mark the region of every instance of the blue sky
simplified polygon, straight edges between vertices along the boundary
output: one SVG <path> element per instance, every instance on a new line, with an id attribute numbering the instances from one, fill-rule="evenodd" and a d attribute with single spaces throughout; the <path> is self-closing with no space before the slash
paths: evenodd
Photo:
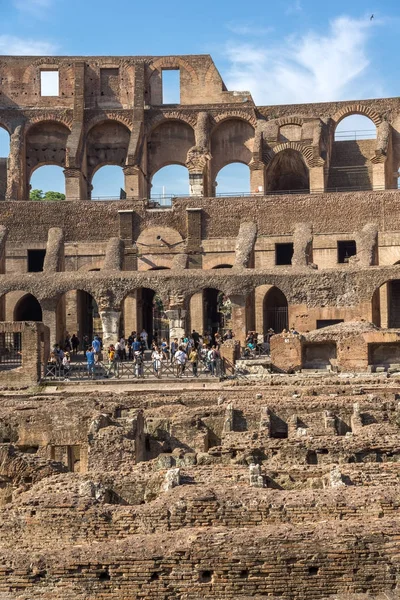
<path id="1" fill-rule="evenodd" d="M 251 6 L 237 0 L 203 0 L 201 4 L 180 0 L 141 2 L 93 0 L 0 0 L 0 54 L 126 55 L 211 54 L 229 89 L 249 90 L 258 104 L 269 104 L 323 101 L 400 95 L 397 73 L 398 31 L 400 24 L 400 6 L 398 0 L 353 0 L 318 3 L 314 0 L 254 0 Z M 176 175 L 155 178 L 152 189 L 157 193 L 185 193 L 187 189 L 186 177 L 176 170 Z M 120 186 L 118 180 L 99 172 L 94 195 L 116 195 Z M 231 175 L 219 174 L 219 192 L 227 187 L 249 186 L 240 173 L 231 167 Z M 41 175 L 38 169 L 33 181 L 34 187 L 49 189 L 60 185 L 54 175 Z M 5 155 L 3 137 L 0 137 L 0 156 Z"/>

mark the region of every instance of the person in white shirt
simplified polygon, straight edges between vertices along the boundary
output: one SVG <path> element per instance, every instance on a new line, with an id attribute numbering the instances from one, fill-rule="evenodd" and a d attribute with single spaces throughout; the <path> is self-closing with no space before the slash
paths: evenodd
<path id="1" fill-rule="evenodd" d="M 155 346 L 152 353 L 153 369 L 155 374 L 158 379 L 161 375 L 162 361 L 163 357 L 162 352 L 160 352 L 157 346 Z"/>
<path id="2" fill-rule="evenodd" d="M 187 356 L 182 347 L 183 346 L 179 346 L 178 350 L 175 353 L 174 358 L 177 368 L 177 377 L 181 377 L 185 369 L 186 362 L 187 360 Z"/>
<path id="3" fill-rule="evenodd" d="M 148 350 L 148 334 L 144 328 L 143 327 L 141 334 L 140 332 L 140 337 L 142 338 L 145 345 L 146 350 Z"/>

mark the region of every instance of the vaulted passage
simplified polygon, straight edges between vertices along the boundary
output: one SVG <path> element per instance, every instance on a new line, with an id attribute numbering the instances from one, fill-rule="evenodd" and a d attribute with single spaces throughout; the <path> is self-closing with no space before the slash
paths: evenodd
<path id="1" fill-rule="evenodd" d="M 309 192 L 309 176 L 308 169 L 300 152 L 292 149 L 287 149 L 278 153 L 272 161 L 267 171 L 266 178 L 266 189 L 270 191 L 298 191 Z"/>
<path id="2" fill-rule="evenodd" d="M 284 329 L 288 329 L 288 302 L 283 292 L 276 287 L 272 287 L 265 296 L 264 301 L 264 334 L 270 329 L 273 329 L 275 333 L 281 333 Z"/>
<path id="3" fill-rule="evenodd" d="M 42 321 L 42 310 L 40 305 L 37 299 L 31 294 L 25 294 L 17 303 L 14 310 L 14 321 Z"/>

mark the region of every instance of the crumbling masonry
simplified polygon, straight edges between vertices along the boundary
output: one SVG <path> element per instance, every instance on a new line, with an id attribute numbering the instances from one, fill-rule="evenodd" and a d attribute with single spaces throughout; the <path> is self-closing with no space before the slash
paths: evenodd
<path id="1" fill-rule="evenodd" d="M 37 376 L 37 365 L 27 368 L 27 346 L 43 357 L 50 343 L 62 341 L 67 331 L 80 337 L 100 332 L 106 344 L 145 327 L 152 336 L 167 322 L 165 336 L 230 327 L 242 343 L 249 328 L 262 334 L 294 327 L 299 333 L 272 337 L 271 350 L 275 373 L 256 383 L 215 384 L 215 389 L 168 389 L 132 391 L 75 390 L 3 392 L 0 399 L 0 600 L 91 600 L 176 599 L 393 600 L 399 597 L 399 506 L 400 388 L 395 372 L 400 366 L 400 215 L 397 182 L 400 163 L 400 98 L 287 106 L 255 106 L 250 92 L 228 92 L 210 56 L 168 57 L 0 57 L 0 126 L 10 133 L 10 153 L 0 163 L 0 337 L 22 335 L 21 379 L 10 369 L 9 385 L 25 384 Z M 162 207 L 151 196 L 152 178 L 160 169 L 173 163 L 187 167 L 190 194 Z M 50 164 L 64 168 L 66 201 L 29 202 L 31 176 L 37 168 Z M 125 174 L 123 200 L 92 201 L 92 176 L 104 165 L 119 165 Z M 249 167 L 250 193 L 246 196 L 218 197 L 218 173 L 234 161 Z M 334 133 L 340 121 L 353 113 L 370 117 L 376 137 L 340 140 Z M 163 71 L 175 69 L 180 73 L 180 104 L 163 104 Z M 57 73 L 59 96 L 45 96 L 40 82 L 43 71 Z M 230 308 L 221 320 L 221 293 Z M 155 296 L 162 318 L 155 317 Z"/>

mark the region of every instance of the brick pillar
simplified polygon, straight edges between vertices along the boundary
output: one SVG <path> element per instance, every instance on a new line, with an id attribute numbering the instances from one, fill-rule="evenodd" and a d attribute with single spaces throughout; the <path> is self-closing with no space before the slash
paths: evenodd
<path id="1" fill-rule="evenodd" d="M 139 330 L 138 326 L 137 309 L 137 290 L 127 296 L 124 301 L 123 306 L 123 330 L 125 335 L 129 336 L 132 331 L 140 333 L 141 329 Z"/>
<path id="2" fill-rule="evenodd" d="M 49 328 L 50 332 L 50 345 L 52 346 L 59 342 L 57 339 L 57 310 L 58 300 L 53 298 L 49 299 L 46 299 L 40 302 L 42 309 L 42 322 Z"/>
<path id="3" fill-rule="evenodd" d="M 145 189 L 145 183 L 144 176 L 139 166 L 133 165 L 128 165 L 123 168 L 124 176 L 124 190 L 126 194 L 127 198 L 143 198 L 145 195 L 144 191 Z"/>
<path id="4" fill-rule="evenodd" d="M 87 199 L 87 186 L 84 178 L 80 169 L 76 168 L 67 168 L 63 170 L 65 178 L 65 190 L 66 200 L 70 200 L 74 201 L 83 199 Z"/>
<path id="5" fill-rule="evenodd" d="M 229 297 L 231 301 L 232 307 L 231 327 L 235 335 L 235 339 L 239 341 L 242 346 L 244 346 L 247 332 L 246 305 L 246 296 L 237 294 L 235 295 L 230 295 Z"/>
<path id="6" fill-rule="evenodd" d="M 384 160 L 377 162 L 372 162 L 372 190 L 381 190 L 386 189 L 385 165 Z"/>
<path id="7" fill-rule="evenodd" d="M 263 194 L 265 191 L 265 168 L 263 164 L 256 162 L 253 167 L 252 163 L 249 164 L 250 169 L 250 193 L 258 193 Z"/>
<path id="8" fill-rule="evenodd" d="M 200 333 L 204 333 L 204 311 L 203 296 L 203 292 L 198 292 L 193 295 L 190 299 L 189 314 L 190 312 L 190 331 L 195 330 Z"/>
<path id="9" fill-rule="evenodd" d="M 309 169 L 310 189 L 310 193 L 319 193 L 325 191 L 325 181 L 324 166 L 316 166 Z"/>

